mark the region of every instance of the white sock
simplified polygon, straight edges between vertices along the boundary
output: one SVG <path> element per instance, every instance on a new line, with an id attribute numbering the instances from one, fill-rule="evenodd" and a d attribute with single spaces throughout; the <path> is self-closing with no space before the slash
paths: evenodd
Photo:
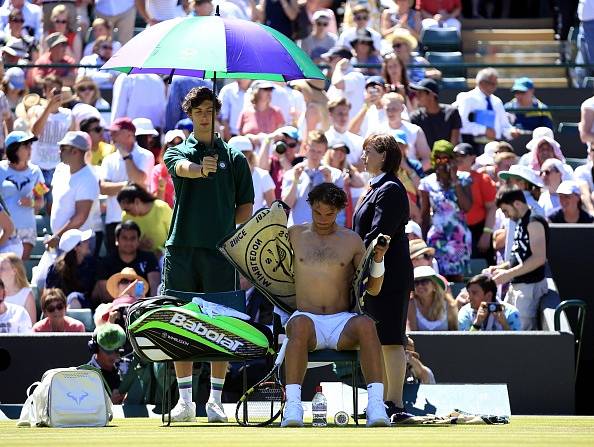
<path id="1" fill-rule="evenodd" d="M 301 402 L 301 385 L 297 384 L 290 384 L 286 385 L 286 393 L 287 401 L 297 401 Z"/>
<path id="2" fill-rule="evenodd" d="M 211 377 L 210 382 L 211 384 L 209 400 L 211 402 L 221 403 L 222 392 L 225 380 L 223 377 L 222 379 Z"/>
<path id="3" fill-rule="evenodd" d="M 383 401 L 384 387 L 383 383 L 371 383 L 367 385 L 368 396 L 368 400 L 374 399 L 378 399 L 382 401 Z"/>
<path id="4" fill-rule="evenodd" d="M 192 375 L 185 377 L 178 377 L 177 380 L 179 393 L 179 397 L 180 401 L 187 403 L 192 403 Z"/>

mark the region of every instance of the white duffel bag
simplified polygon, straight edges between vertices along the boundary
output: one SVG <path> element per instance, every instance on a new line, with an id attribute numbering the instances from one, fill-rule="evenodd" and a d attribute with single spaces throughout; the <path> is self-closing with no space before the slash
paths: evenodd
<path id="1" fill-rule="evenodd" d="M 27 389 L 27 399 L 23 407 L 17 426 L 24 427 L 102 427 L 107 425 L 113 416 L 111 401 L 110 397 L 104 385 L 103 379 L 99 370 L 86 366 L 80 367 L 51 369 L 45 372 L 40 382 L 36 382 Z"/>

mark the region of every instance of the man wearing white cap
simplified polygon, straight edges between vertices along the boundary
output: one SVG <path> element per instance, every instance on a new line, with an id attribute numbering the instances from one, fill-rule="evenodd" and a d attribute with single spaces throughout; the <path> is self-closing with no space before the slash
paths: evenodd
<path id="1" fill-rule="evenodd" d="M 98 206 L 99 182 L 92 170 L 85 162 L 85 155 L 90 149 L 90 137 L 83 131 L 69 131 L 58 144 L 60 148 L 60 158 L 62 163 L 58 167 L 53 185 L 54 204 L 51 211 L 50 222 L 53 235 L 47 242 L 48 247 L 53 248 L 57 246 L 61 236 L 70 229 L 79 229 L 83 231 L 92 228 L 93 222 L 89 218 L 93 205 Z"/>
<path id="2" fill-rule="evenodd" d="M 559 197 L 560 208 L 547 217 L 551 223 L 594 223 L 594 217 L 585 211 L 582 206 L 580 197 L 581 195 L 580 187 L 577 182 L 570 180 L 564 180 L 558 187 L 556 191 Z"/>

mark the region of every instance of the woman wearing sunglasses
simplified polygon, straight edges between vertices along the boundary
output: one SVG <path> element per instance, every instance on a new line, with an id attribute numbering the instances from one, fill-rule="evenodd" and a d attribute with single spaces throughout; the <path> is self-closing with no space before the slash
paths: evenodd
<path id="1" fill-rule="evenodd" d="M 450 280 L 457 282 L 462 281 L 470 260 L 471 246 L 471 234 L 466 222 L 464 214 L 469 211 L 472 206 L 472 197 L 470 189 L 471 178 L 469 173 L 458 171 L 454 155 L 454 147 L 449 141 L 439 140 L 434 143 L 431 155 L 431 164 L 435 172 L 421 180 L 419 187 L 421 203 L 422 227 L 424 232 L 427 236 L 427 244 L 435 249 L 435 256 L 438 262 L 440 272 Z"/>
<path id="2" fill-rule="evenodd" d="M 87 76 L 78 79 L 74 86 L 75 99 L 85 104 L 91 105 L 100 111 L 109 111 L 110 107 L 109 103 L 101 97 L 100 91 L 97 85 L 93 79 Z"/>
<path id="3" fill-rule="evenodd" d="M 43 41 L 45 43 L 45 37 L 53 33 L 58 32 L 64 35 L 67 39 L 68 47 L 67 54 L 74 58 L 76 62 L 80 61 L 82 54 L 82 40 L 79 34 L 74 30 L 70 28 L 69 21 L 70 19 L 68 10 L 63 4 L 59 4 L 52 9 L 50 20 L 50 25 L 47 30 L 43 31 L 45 35 Z"/>
<path id="4" fill-rule="evenodd" d="M 112 89 L 116 78 L 120 73 L 114 70 L 101 70 L 98 68 L 92 68 L 89 66 L 99 67 L 106 63 L 112 56 L 114 52 L 114 45 L 109 36 L 100 36 L 93 42 L 93 50 L 92 54 L 83 57 L 80 61 L 81 65 L 90 67 L 79 67 L 77 75 L 77 79 L 84 77 L 92 79 L 98 88 L 105 89 Z"/>
<path id="5" fill-rule="evenodd" d="M 41 300 L 41 306 L 43 314 L 45 317 L 33 326 L 33 332 L 85 332 L 85 328 L 83 323 L 66 315 L 66 297 L 60 288 L 50 288 L 44 290 Z"/>

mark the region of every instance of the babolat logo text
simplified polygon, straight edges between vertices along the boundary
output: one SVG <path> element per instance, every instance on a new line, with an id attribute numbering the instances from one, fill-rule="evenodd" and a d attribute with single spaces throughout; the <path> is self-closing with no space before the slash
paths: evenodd
<path id="1" fill-rule="evenodd" d="M 200 322 L 188 321 L 188 318 L 184 314 L 175 313 L 173 317 L 171 318 L 170 323 L 183 328 L 209 340 L 233 352 L 237 350 L 244 343 L 231 339 L 224 334 L 208 328 Z"/>

